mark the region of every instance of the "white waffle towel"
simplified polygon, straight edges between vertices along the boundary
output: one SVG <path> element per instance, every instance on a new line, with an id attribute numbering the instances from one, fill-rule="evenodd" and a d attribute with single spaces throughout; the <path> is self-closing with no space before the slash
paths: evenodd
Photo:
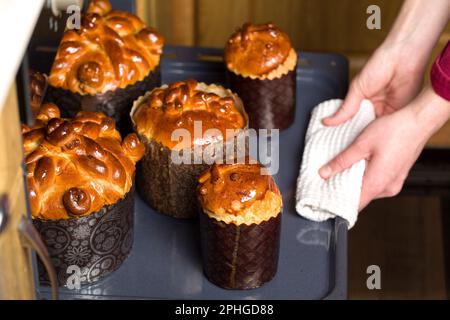
<path id="1" fill-rule="evenodd" d="M 362 182 L 365 166 L 365 160 L 361 160 L 348 169 L 327 180 L 322 179 L 318 172 L 321 167 L 349 146 L 366 126 L 375 119 L 374 107 L 370 101 L 364 100 L 361 105 L 359 112 L 350 120 L 338 126 L 330 127 L 322 125 L 322 119 L 335 113 L 344 101 L 336 99 L 323 102 L 314 108 L 305 139 L 305 147 L 300 172 L 297 183 L 296 202 L 296 211 L 306 218 L 316 221 L 322 221 L 339 216 L 347 220 L 350 228 L 354 225 L 357 219 Z"/>

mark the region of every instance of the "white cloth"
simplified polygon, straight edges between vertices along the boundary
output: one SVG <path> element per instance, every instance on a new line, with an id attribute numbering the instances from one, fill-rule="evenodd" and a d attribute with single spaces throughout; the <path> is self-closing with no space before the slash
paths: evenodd
<path id="1" fill-rule="evenodd" d="M 321 167 L 349 146 L 359 134 L 375 117 L 374 108 L 370 101 L 364 100 L 358 113 L 350 120 L 338 126 L 332 127 L 324 126 L 321 121 L 326 117 L 335 113 L 344 101 L 336 99 L 323 102 L 314 108 L 305 139 L 305 147 L 300 172 L 297 183 L 296 202 L 296 211 L 306 218 L 316 221 L 322 221 L 339 216 L 347 220 L 350 228 L 354 225 L 357 219 L 362 182 L 365 166 L 365 160 L 361 160 L 348 169 L 327 180 L 322 179 L 318 172 Z"/>

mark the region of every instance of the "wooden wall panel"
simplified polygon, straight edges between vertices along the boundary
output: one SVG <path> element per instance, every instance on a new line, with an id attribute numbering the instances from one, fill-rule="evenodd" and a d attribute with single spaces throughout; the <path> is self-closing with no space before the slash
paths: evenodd
<path id="1" fill-rule="evenodd" d="M 195 11 L 197 7 L 196 0 L 136 0 L 137 14 L 149 25 L 156 28 L 164 37 L 167 44 L 188 45 L 195 45 L 196 30 Z"/>
<path id="2" fill-rule="evenodd" d="M 373 50 L 384 38 L 392 24 L 402 3 L 402 0 L 342 0 L 338 1 L 332 0 L 232 0 L 225 1 L 208 0 L 198 0 L 197 18 L 198 34 L 197 43 L 201 45 L 219 47 L 223 46 L 228 36 L 237 26 L 241 25 L 246 21 L 252 21 L 257 23 L 271 21 L 277 24 L 290 35 L 296 47 L 305 50 L 349 52 L 367 52 Z M 382 14 L 382 30 L 367 30 L 366 25 L 366 8 L 373 3 L 380 6 Z"/>
<path id="3" fill-rule="evenodd" d="M 197 45 L 211 47 L 223 47 L 228 37 L 235 29 L 246 21 L 248 21 L 253 12 L 251 9 L 251 5 L 252 1 L 248 0 L 228 0 L 224 1 L 198 0 L 197 15 L 196 14 L 197 26 L 197 37 L 196 41 Z"/>
<path id="4" fill-rule="evenodd" d="M 277 24 L 290 35 L 296 47 L 302 50 L 339 52 L 349 55 L 361 56 L 368 55 L 383 41 L 390 29 L 404 0 L 252 0 L 136 0 L 138 13 L 148 24 L 157 28 L 165 37 L 168 44 L 175 44 L 196 45 L 214 47 L 223 47 L 228 36 L 239 26 L 248 20 L 258 23 L 271 21 Z M 372 4 L 376 4 L 381 8 L 382 30 L 370 30 L 366 29 L 367 7 Z"/>

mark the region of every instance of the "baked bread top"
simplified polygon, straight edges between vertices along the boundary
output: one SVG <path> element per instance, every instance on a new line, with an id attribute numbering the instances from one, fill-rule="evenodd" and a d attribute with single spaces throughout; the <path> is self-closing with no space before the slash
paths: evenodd
<path id="1" fill-rule="evenodd" d="M 80 112 L 72 119 L 60 118 L 60 111 L 56 105 L 47 103 L 42 106 L 35 123 L 31 128 L 23 125 L 23 141 L 27 174 L 28 190 L 32 216 L 39 219 L 63 219 L 82 216 L 99 211 L 103 206 L 113 204 L 125 196 L 131 190 L 135 169 L 135 163 L 144 155 L 144 148 L 136 134 L 131 134 L 122 139 L 115 127 L 113 119 L 99 112 Z"/>
<path id="2" fill-rule="evenodd" d="M 282 207 L 282 198 L 279 190 L 275 182 L 271 176 L 261 174 L 262 166 L 258 163 L 250 164 L 248 160 L 243 164 L 214 164 L 211 169 L 203 173 L 199 178 L 199 183 L 197 192 L 200 203 L 205 213 L 214 218 L 220 221 L 237 224 L 245 224 L 249 225 L 254 223 L 258 224 L 280 214 Z"/>
<path id="3" fill-rule="evenodd" d="M 287 34 L 271 23 L 255 25 L 250 23 L 245 23 L 242 27 L 232 34 L 227 43 L 225 49 L 225 62 L 228 69 L 237 74 L 247 77 L 266 77 L 280 67 L 284 67 L 291 70 L 295 67 L 297 58 L 295 51 Z"/>
<path id="4" fill-rule="evenodd" d="M 148 27 L 136 16 L 127 12 L 113 11 L 108 0 L 91 0 L 86 13 L 82 18 L 80 30 L 65 30 L 48 81 L 51 86 L 61 88 L 84 95 L 93 95 L 120 88 L 124 88 L 144 79 L 159 64 L 164 38 L 153 29 Z"/>
<path id="5" fill-rule="evenodd" d="M 169 86 L 165 85 L 149 92 L 135 102 L 131 112 L 131 116 L 137 133 L 149 140 L 153 139 L 170 149 L 180 149 L 211 144 L 217 141 L 227 140 L 235 136 L 235 132 L 246 127 L 248 121 L 240 99 L 237 95 L 222 87 L 212 84 L 199 83 L 194 80 L 188 80 L 173 83 Z M 191 139 L 179 139 L 177 132 L 185 133 L 176 129 L 185 129 Z M 227 129 L 233 130 L 227 134 Z"/>

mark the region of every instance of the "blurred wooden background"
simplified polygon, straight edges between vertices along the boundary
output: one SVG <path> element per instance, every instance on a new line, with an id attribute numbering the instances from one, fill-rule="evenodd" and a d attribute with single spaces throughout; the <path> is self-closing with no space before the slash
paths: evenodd
<path id="1" fill-rule="evenodd" d="M 297 49 L 308 51 L 338 52 L 348 56 L 350 63 L 350 77 L 354 76 L 362 67 L 370 55 L 384 39 L 393 23 L 404 0 L 247 0 L 137 0 L 137 10 L 139 15 L 150 25 L 157 28 L 166 38 L 167 44 L 186 45 L 194 45 L 212 47 L 223 47 L 230 34 L 239 26 L 248 21 L 258 23 L 272 21 L 288 33 Z M 370 30 L 366 28 L 367 7 L 374 4 L 381 8 L 382 30 Z M 436 135 L 430 140 L 429 145 L 436 146 L 450 146 L 450 125 L 447 125 Z M 450 38 L 450 26 L 442 36 L 441 40 L 435 51 L 433 58 Z"/>

